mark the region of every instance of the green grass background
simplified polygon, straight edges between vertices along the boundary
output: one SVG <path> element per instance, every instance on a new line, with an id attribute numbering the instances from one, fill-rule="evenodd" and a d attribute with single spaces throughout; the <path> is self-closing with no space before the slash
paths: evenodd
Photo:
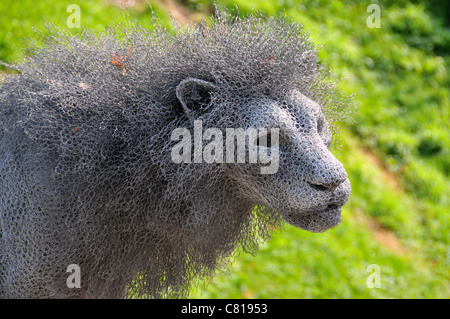
<path id="1" fill-rule="evenodd" d="M 261 247 L 257 255 L 238 254 L 229 273 L 219 273 L 206 289 L 193 292 L 192 298 L 450 298 L 449 271 L 449 166 L 449 124 L 450 4 L 446 1 L 318 1 L 272 0 L 262 1 L 218 1 L 219 5 L 232 8 L 237 4 L 241 15 L 246 15 L 252 8 L 272 16 L 283 9 L 286 14 L 302 24 L 314 42 L 325 46 L 320 50 L 321 64 L 331 69 L 334 75 L 342 80 L 338 88 L 346 94 L 354 94 L 358 111 L 353 122 L 344 123 L 341 135 L 341 147 L 333 151 L 346 168 L 352 185 L 352 195 L 343 212 L 343 221 L 340 226 L 322 234 L 313 234 L 287 226 Z M 66 11 L 68 4 L 79 4 L 81 11 L 81 26 L 101 30 L 108 24 L 124 21 L 120 11 L 120 1 L 3 0 L 0 4 L 0 60 L 11 63 L 20 60 L 25 44 L 21 39 L 34 36 L 33 29 L 44 30 L 44 19 L 66 28 L 66 21 L 71 13 Z M 149 25 L 151 15 L 150 4 L 165 26 L 170 27 L 169 9 L 180 22 L 196 20 L 212 14 L 213 4 L 210 0 L 132 1 L 135 17 L 145 25 Z M 366 23 L 368 17 L 367 6 L 372 3 L 379 3 L 381 28 L 369 28 Z M 380 267 L 380 288 L 369 288 L 367 267 L 373 263 Z"/>

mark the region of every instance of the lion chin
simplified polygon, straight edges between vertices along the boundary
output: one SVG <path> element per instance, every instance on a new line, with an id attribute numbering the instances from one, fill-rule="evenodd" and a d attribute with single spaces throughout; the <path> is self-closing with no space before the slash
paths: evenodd
<path id="1" fill-rule="evenodd" d="M 306 214 L 304 213 L 295 213 L 291 212 L 286 214 L 282 214 L 286 222 L 295 227 L 314 233 L 320 233 L 330 229 L 340 224 L 341 220 L 342 210 L 342 205 L 330 204 L 324 209 L 311 213 Z"/>

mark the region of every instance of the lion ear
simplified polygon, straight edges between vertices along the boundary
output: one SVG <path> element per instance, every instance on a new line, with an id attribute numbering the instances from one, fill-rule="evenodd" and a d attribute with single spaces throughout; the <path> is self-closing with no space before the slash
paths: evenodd
<path id="1" fill-rule="evenodd" d="M 182 106 L 185 112 L 189 116 L 193 116 L 199 113 L 201 114 L 207 110 L 211 105 L 211 93 L 217 88 L 214 84 L 210 82 L 194 78 L 187 78 L 182 81 L 179 84 L 176 88 L 176 95 Z"/>

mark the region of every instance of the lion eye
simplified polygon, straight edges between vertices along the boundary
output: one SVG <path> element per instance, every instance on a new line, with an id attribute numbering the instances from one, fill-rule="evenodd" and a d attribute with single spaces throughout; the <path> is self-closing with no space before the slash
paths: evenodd
<path id="1" fill-rule="evenodd" d="M 267 134 L 260 135 L 257 137 L 256 144 L 257 146 L 261 146 L 270 148 L 271 146 L 271 135 L 269 131 Z"/>
<path id="2" fill-rule="evenodd" d="M 324 124 L 324 120 L 323 118 L 319 118 L 317 124 L 317 130 L 319 133 L 322 132 Z"/>

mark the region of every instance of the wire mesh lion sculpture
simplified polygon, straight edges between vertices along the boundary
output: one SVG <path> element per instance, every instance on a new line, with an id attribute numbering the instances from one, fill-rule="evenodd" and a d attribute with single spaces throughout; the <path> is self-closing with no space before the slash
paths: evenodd
<path id="1" fill-rule="evenodd" d="M 229 259 L 239 247 L 251 253 L 285 222 L 312 232 L 321 232 L 338 225 L 341 220 L 341 210 L 350 195 L 350 185 L 344 168 L 329 151 L 333 135 L 338 132 L 338 122 L 349 114 L 351 99 L 337 93 L 329 72 L 317 65 L 316 48 L 298 24 L 281 14 L 273 18 L 265 18 L 257 14 L 242 18 L 225 10 L 217 10 L 210 24 L 203 22 L 166 30 L 157 23 L 148 29 L 133 21 L 121 26 L 111 27 L 99 34 L 85 29 L 80 35 L 72 35 L 54 26 L 48 26 L 49 35 L 38 37 L 43 43 L 31 46 L 25 62 L 15 65 L 21 74 L 6 77 L 0 88 L 0 295 L 4 298 L 66 298 L 183 297 L 188 295 L 193 282 L 211 277 L 217 270 L 229 267 Z M 258 163 L 207 162 L 173 162 L 171 155 L 175 142 L 170 136 L 176 127 L 192 128 L 196 120 L 201 122 L 204 129 L 212 127 L 224 132 L 227 128 L 276 127 L 279 131 L 279 168 L 275 174 L 260 174 Z M 69 288 L 67 267 L 74 264 L 80 266 L 81 288 Z M 256 141 L 256 146 L 271 151 L 270 136 L 266 136 L 265 144 Z"/>

